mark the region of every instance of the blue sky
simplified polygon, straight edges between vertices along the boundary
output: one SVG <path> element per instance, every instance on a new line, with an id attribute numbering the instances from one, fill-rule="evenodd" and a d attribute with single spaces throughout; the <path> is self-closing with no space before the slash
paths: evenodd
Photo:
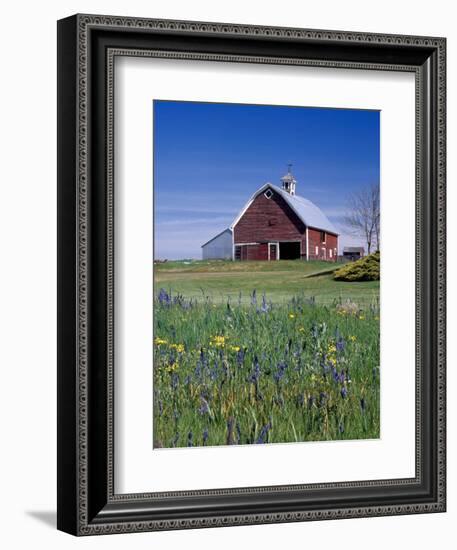
<path id="1" fill-rule="evenodd" d="M 343 223 L 348 197 L 352 192 L 379 182 L 380 158 L 380 118 L 379 111 L 209 103 L 154 101 L 154 169 L 155 257 L 163 259 L 201 258 L 201 245 L 230 224 L 252 194 L 267 181 L 280 186 L 280 179 L 287 171 L 287 163 L 292 163 L 292 171 L 297 181 L 296 193 L 314 202 L 341 231 L 340 246 L 362 244 L 362 240 L 349 234 Z"/>

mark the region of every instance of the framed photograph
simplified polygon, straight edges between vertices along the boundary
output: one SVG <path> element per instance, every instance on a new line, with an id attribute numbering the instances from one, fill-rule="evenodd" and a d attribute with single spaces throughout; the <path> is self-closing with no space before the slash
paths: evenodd
<path id="1" fill-rule="evenodd" d="M 58 528 L 74 535 L 84 535 L 436 512 L 445 512 L 445 38 L 439 38 L 90 15 L 77 15 L 58 21 Z"/>

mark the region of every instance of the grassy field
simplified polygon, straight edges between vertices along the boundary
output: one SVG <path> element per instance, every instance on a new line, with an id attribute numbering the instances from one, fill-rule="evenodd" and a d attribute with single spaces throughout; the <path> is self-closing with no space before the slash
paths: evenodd
<path id="1" fill-rule="evenodd" d="M 379 301 L 379 281 L 374 281 L 351 283 L 335 281 L 329 270 L 342 266 L 328 262 L 314 261 L 306 262 L 298 260 L 273 262 L 192 261 L 191 261 L 170 262 L 154 265 L 154 277 L 156 294 L 161 287 L 173 294 L 181 294 L 189 298 L 198 298 L 207 297 L 215 302 L 238 301 L 241 293 L 241 301 L 248 303 L 252 292 L 255 288 L 259 295 L 266 293 L 271 301 L 278 302 L 288 301 L 292 296 L 313 297 L 318 303 L 329 304 L 336 300 L 351 299 L 359 303 L 368 304 Z"/>
<path id="2" fill-rule="evenodd" d="M 258 262 L 182 261 L 155 265 L 154 342 L 154 447 L 167 447 L 312 441 L 321 440 L 379 438 L 379 282 L 353 283 L 336 282 L 328 272 L 332 265 L 324 262 Z"/>

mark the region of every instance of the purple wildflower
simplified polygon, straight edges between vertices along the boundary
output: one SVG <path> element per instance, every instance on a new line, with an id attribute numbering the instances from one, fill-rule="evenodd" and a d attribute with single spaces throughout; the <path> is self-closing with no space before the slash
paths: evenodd
<path id="1" fill-rule="evenodd" d="M 277 370 L 275 374 L 274 373 L 274 378 L 277 384 L 282 379 L 285 373 L 286 367 L 287 369 L 287 364 L 283 362 L 280 362 L 277 366 Z"/>
<path id="2" fill-rule="evenodd" d="M 160 304 L 162 305 L 169 306 L 171 303 L 171 298 L 170 296 L 164 288 L 162 288 L 159 290 L 158 299 Z"/>
<path id="3" fill-rule="evenodd" d="M 258 381 L 260 376 L 260 364 L 259 364 L 257 356 L 255 356 L 254 359 L 254 367 L 249 377 L 249 381 L 255 384 L 257 384 Z"/>
<path id="4" fill-rule="evenodd" d="M 341 396 L 344 400 L 347 396 L 347 392 L 348 394 L 346 386 L 343 386 L 341 389 L 340 394 L 341 392 Z"/>
<path id="5" fill-rule="evenodd" d="M 218 362 L 219 361 L 215 360 L 213 369 L 210 372 L 210 377 L 213 381 L 217 379 L 218 375 Z"/>
<path id="6" fill-rule="evenodd" d="M 271 422 L 267 423 L 269 424 L 264 425 L 262 429 L 256 442 L 257 444 L 261 444 L 265 443 L 268 435 L 268 433 L 271 428 Z"/>
<path id="7" fill-rule="evenodd" d="M 336 348 L 338 352 L 342 352 L 344 350 L 345 346 L 345 342 L 343 338 L 341 336 L 336 342 Z"/>
<path id="8" fill-rule="evenodd" d="M 205 446 L 207 442 L 208 437 L 209 435 L 208 430 L 206 427 L 203 432 L 203 445 Z"/>
<path id="9" fill-rule="evenodd" d="M 266 301 L 266 298 L 265 293 L 263 293 L 262 298 L 262 304 L 260 308 L 260 311 L 264 313 L 267 313 L 269 309 L 269 307 Z"/>

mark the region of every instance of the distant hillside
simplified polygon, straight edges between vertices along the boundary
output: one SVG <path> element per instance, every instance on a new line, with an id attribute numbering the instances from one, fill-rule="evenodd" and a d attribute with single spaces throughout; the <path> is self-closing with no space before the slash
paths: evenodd
<path id="1" fill-rule="evenodd" d="M 380 279 L 380 253 L 376 252 L 358 260 L 347 264 L 334 272 L 334 279 L 338 281 L 354 282 L 361 281 L 376 281 Z"/>

